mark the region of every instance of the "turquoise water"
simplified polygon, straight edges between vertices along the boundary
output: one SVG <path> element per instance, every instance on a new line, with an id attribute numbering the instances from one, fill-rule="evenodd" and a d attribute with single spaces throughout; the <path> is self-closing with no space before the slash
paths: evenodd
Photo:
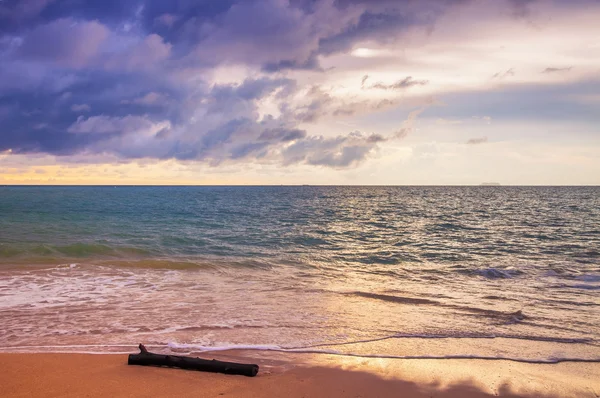
<path id="1" fill-rule="evenodd" d="M 141 341 L 174 351 L 232 348 L 320 350 L 347 355 L 386 356 L 477 356 L 539 361 L 600 358 L 600 187 L 113 187 L 0 187 L 0 324 L 0 345 L 4 351 L 35 350 L 127 351 Z"/>

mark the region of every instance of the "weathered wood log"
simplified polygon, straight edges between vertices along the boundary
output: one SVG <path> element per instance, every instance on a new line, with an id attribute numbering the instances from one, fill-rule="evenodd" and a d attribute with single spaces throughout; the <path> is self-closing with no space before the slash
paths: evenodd
<path id="1" fill-rule="evenodd" d="M 128 358 L 128 365 L 156 366 L 161 367 L 172 367 L 191 370 L 220 373 L 235 375 L 242 375 L 252 377 L 256 376 L 259 370 L 259 366 L 255 364 L 245 364 L 219 361 L 214 359 L 210 360 L 180 356 L 166 355 L 156 354 L 148 352 L 144 345 L 139 344 L 140 354 L 130 354 Z"/>

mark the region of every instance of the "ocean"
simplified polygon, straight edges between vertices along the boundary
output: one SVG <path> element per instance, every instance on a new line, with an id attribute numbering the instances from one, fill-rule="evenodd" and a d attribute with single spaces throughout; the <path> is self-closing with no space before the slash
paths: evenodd
<path id="1" fill-rule="evenodd" d="M 330 355 L 393 358 L 501 358 L 527 362 L 600 361 L 600 187 L 372 187 L 276 186 L 254 187 L 0 186 L 0 352 L 135 352 L 140 341 L 157 352 L 192 353 L 232 349 L 256 352 L 325 353 Z"/>

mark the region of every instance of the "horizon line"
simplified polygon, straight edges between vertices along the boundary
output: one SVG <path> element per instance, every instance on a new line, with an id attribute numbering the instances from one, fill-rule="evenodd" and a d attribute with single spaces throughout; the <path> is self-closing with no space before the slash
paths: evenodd
<path id="1" fill-rule="evenodd" d="M 1 187 L 483 187 L 487 188 L 510 187 L 600 187 L 600 184 L 498 184 L 493 184 L 482 183 L 478 184 L 0 184 Z"/>

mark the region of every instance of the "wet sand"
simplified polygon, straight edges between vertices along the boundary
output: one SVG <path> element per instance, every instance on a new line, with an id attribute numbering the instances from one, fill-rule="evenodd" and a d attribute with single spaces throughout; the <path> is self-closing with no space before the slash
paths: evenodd
<path id="1" fill-rule="evenodd" d="M 296 357 L 297 362 L 271 361 L 266 367 L 260 359 L 261 370 L 256 378 L 187 371 L 176 369 L 128 366 L 126 355 L 57 354 L 0 354 L 0 388 L 2 397 L 165 397 L 169 396 L 192 397 L 444 397 L 492 397 L 496 396 L 519 397 L 598 397 L 600 393 L 600 363 L 564 363 L 548 365 L 529 364 L 505 361 L 459 360 L 393 360 L 331 357 Z M 233 360 L 237 354 L 223 353 L 218 358 Z"/>

